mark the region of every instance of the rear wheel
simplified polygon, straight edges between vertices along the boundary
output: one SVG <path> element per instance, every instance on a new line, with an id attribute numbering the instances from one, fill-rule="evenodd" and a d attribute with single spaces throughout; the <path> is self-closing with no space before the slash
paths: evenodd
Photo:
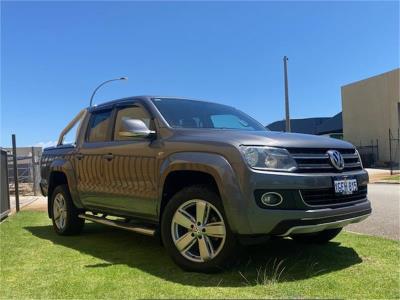
<path id="1" fill-rule="evenodd" d="M 85 220 L 78 217 L 79 211 L 73 203 L 70 195 L 69 190 L 67 185 L 59 185 L 54 189 L 51 202 L 52 208 L 52 218 L 53 226 L 56 232 L 60 235 L 69 235 L 78 234 L 82 231 L 84 224 Z"/>
<path id="2" fill-rule="evenodd" d="M 291 236 L 292 239 L 296 241 L 304 243 L 308 243 L 323 244 L 328 242 L 334 238 L 341 232 L 342 228 L 335 228 L 333 229 L 328 229 L 320 232 L 304 234 L 296 234 Z"/>
<path id="3" fill-rule="evenodd" d="M 234 252 L 236 243 L 235 238 L 226 221 L 219 196 L 213 191 L 206 186 L 194 186 L 183 189 L 171 198 L 164 211 L 161 224 L 162 238 L 167 251 L 175 262 L 184 269 L 189 271 L 206 272 L 214 272 L 223 269 L 226 263 Z"/>

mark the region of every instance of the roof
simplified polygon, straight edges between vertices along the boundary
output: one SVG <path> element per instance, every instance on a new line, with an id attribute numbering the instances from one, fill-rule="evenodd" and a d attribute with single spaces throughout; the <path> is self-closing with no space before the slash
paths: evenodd
<path id="1" fill-rule="evenodd" d="M 97 104 L 95 104 L 90 107 L 87 108 L 90 110 L 94 110 L 101 109 L 105 107 L 112 106 L 112 105 L 122 103 L 127 101 L 131 101 L 135 99 L 138 99 L 149 98 L 145 96 L 130 96 L 132 97 L 127 97 L 108 101 Z"/>
<path id="2" fill-rule="evenodd" d="M 297 133 L 312 134 L 316 135 L 330 133 L 338 133 L 343 131 L 342 120 L 342 113 L 338 113 L 338 114 L 332 117 L 321 117 L 298 119 L 291 119 L 291 131 Z M 272 123 L 266 126 L 269 129 L 273 131 L 285 131 L 285 120 L 281 120 Z"/>
<path id="3" fill-rule="evenodd" d="M 295 119 L 290 119 L 291 126 L 291 130 L 292 132 L 309 134 L 317 134 L 317 128 L 325 121 L 330 118 L 320 117 L 318 118 Z M 267 125 L 267 128 L 273 131 L 285 131 L 285 120 L 280 120 L 282 121 L 277 121 Z"/>
<path id="4" fill-rule="evenodd" d="M 214 103 L 218 104 L 218 103 L 210 101 L 190 98 L 171 96 L 166 96 L 146 95 L 141 95 L 137 96 L 132 96 L 113 100 L 100 103 L 101 104 L 95 104 L 91 107 L 88 107 L 89 110 L 103 109 L 103 108 L 117 104 L 129 101 L 141 99 L 142 100 L 149 101 L 152 99 L 158 99 L 156 98 L 163 99 L 169 99 L 167 98 L 174 99 L 186 100 L 195 101 L 209 103 Z"/>
<path id="5" fill-rule="evenodd" d="M 343 132 L 343 125 L 342 116 L 342 112 L 341 112 L 330 118 L 324 122 L 319 126 L 317 130 L 319 135 L 320 134 L 335 133 L 339 133 Z"/>
<path id="6" fill-rule="evenodd" d="M 376 75 L 366 78 L 349 83 L 343 85 L 342 88 L 345 88 L 352 85 L 357 85 L 368 81 L 377 79 L 381 77 L 396 75 L 400 73 L 400 68 L 396 68 L 389 71 Z"/>

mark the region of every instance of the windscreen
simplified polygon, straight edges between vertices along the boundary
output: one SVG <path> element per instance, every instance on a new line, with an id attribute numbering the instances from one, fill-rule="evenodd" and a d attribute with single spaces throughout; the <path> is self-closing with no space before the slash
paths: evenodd
<path id="1" fill-rule="evenodd" d="M 166 98 L 154 98 L 153 102 L 170 126 L 174 128 L 203 128 L 226 129 L 244 130 L 253 131 L 266 131 L 266 129 L 259 123 L 244 113 L 234 108 L 220 104 L 182 99 Z"/>

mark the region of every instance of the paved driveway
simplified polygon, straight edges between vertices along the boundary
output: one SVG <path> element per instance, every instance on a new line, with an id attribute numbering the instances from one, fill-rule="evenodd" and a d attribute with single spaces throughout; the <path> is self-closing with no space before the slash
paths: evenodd
<path id="1" fill-rule="evenodd" d="M 356 232 L 385 237 L 400 240 L 400 184 L 368 184 L 368 195 L 371 202 L 373 211 L 371 216 L 367 219 L 360 223 L 352 224 L 346 227 L 346 230 Z"/>

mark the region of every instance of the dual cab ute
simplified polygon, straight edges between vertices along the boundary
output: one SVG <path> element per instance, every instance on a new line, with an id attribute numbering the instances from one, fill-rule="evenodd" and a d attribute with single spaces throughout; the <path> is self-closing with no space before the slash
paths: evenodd
<path id="1" fill-rule="evenodd" d="M 86 219 L 148 235 L 160 235 L 167 252 L 177 264 L 186 270 L 205 272 L 219 270 L 228 260 L 240 242 L 274 236 L 289 237 L 298 242 L 325 243 L 335 237 L 347 224 L 362 221 L 372 212 L 367 196 L 368 175 L 362 166 L 359 154 L 353 145 L 343 141 L 319 136 L 272 132 L 247 115 L 231 107 L 214 103 L 174 98 L 143 96 L 117 100 L 82 110 L 61 133 L 57 146 L 45 149 L 41 161 L 41 188 L 44 195 L 48 195 L 48 213 L 58 235 L 80 234 Z M 77 133 L 71 144 L 64 141 L 70 133 Z"/>

